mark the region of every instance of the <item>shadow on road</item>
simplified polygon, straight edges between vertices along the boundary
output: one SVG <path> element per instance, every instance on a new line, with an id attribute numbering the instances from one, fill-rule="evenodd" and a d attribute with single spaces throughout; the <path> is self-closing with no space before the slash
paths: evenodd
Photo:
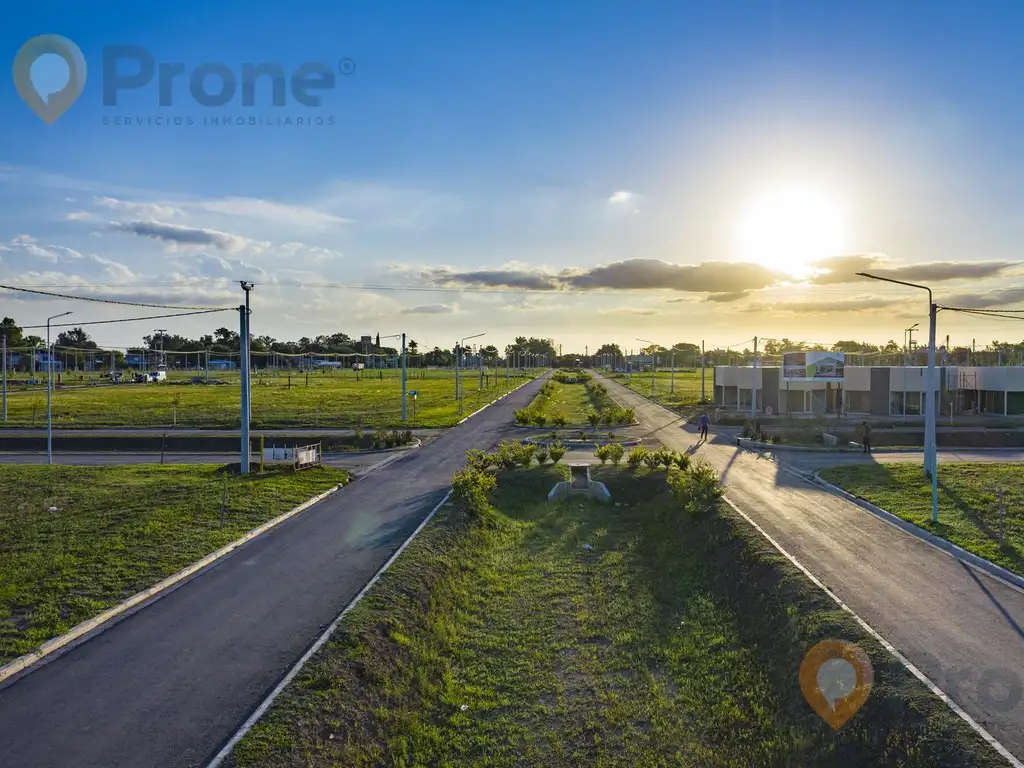
<path id="1" fill-rule="evenodd" d="M 971 578 L 1002 615 L 1014 631 L 1024 640 L 1024 631 L 1021 627 L 1000 602 L 992 593 L 971 567 L 964 563 L 960 562 L 961 567 L 966 571 Z"/>

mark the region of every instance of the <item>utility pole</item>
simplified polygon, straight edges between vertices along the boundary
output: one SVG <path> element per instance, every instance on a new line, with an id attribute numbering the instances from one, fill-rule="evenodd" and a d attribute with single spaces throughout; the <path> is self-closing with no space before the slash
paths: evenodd
<path id="1" fill-rule="evenodd" d="M 754 347 L 752 365 L 752 380 L 751 403 L 751 416 L 756 418 L 757 408 L 757 375 L 758 359 L 757 350 L 758 338 L 755 336 L 753 340 Z"/>
<path id="2" fill-rule="evenodd" d="M 401 413 L 403 422 L 407 421 L 407 359 L 406 334 L 402 333 L 401 371 L 402 397 Z"/>
<path id="3" fill-rule="evenodd" d="M 245 293 L 245 304 L 239 307 L 240 317 L 241 396 L 241 473 L 247 475 L 250 467 L 250 442 L 251 396 L 250 343 L 250 293 L 254 285 L 245 281 L 240 281 L 241 287 Z"/>
<path id="4" fill-rule="evenodd" d="M 704 342 L 702 339 L 701 348 L 701 398 L 702 406 L 705 401 L 705 353 Z"/>
<path id="5" fill-rule="evenodd" d="M 7 348 L 7 337 L 5 332 L 2 336 L 2 350 L 0 354 L 2 354 L 2 421 L 7 422 L 7 367 L 8 363 Z"/>
<path id="6" fill-rule="evenodd" d="M 160 363 L 166 367 L 166 360 L 164 344 L 164 334 L 166 334 L 166 329 L 155 329 L 154 333 L 156 333 L 160 343 Z"/>

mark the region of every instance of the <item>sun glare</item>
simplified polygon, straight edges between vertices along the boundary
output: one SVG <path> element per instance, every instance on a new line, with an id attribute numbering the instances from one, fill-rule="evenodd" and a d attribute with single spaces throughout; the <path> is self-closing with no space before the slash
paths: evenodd
<path id="1" fill-rule="evenodd" d="M 807 276 L 811 271 L 809 263 L 842 253 L 845 239 L 845 224 L 841 207 L 825 196 L 809 188 L 792 186 L 776 189 L 756 200 L 746 212 L 740 224 L 739 235 L 742 258 L 788 274 L 796 278 Z"/>

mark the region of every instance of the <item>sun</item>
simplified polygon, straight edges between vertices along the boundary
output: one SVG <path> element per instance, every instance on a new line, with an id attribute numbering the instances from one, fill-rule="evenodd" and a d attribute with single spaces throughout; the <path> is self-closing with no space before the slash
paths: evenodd
<path id="1" fill-rule="evenodd" d="M 842 253 L 845 245 L 845 223 L 842 207 L 827 195 L 809 187 L 793 185 L 773 189 L 754 201 L 744 213 L 738 228 L 739 241 L 742 258 L 798 278 L 807 276 L 812 271 L 809 266 L 812 262 Z"/>

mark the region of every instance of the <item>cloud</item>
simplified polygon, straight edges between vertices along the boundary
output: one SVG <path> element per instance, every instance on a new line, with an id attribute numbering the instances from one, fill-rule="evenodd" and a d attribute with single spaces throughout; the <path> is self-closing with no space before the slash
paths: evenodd
<path id="1" fill-rule="evenodd" d="M 308 206 L 289 204 L 256 198 L 238 197 L 225 198 L 203 201 L 195 205 L 207 211 L 220 214 L 252 218 L 283 225 L 288 227 L 311 231 L 323 231 L 352 222 L 352 220 Z"/>
<path id="2" fill-rule="evenodd" d="M 652 308 L 618 307 L 620 308 L 604 309 L 599 311 L 600 315 L 621 316 L 648 316 L 658 314 L 658 310 Z"/>
<path id="3" fill-rule="evenodd" d="M 126 212 L 147 219 L 168 219 L 177 216 L 184 216 L 183 211 L 179 208 L 169 205 L 144 202 L 135 202 L 109 197 L 94 197 L 93 200 L 96 205 L 107 208 Z"/>
<path id="4" fill-rule="evenodd" d="M 321 262 L 344 258 L 343 254 L 339 251 L 319 246 L 313 246 L 298 242 L 287 242 L 270 248 L 271 254 L 291 262 L 300 259 Z"/>
<path id="5" fill-rule="evenodd" d="M 95 255 L 90 255 L 89 259 L 103 268 L 103 272 L 113 280 L 123 282 L 127 282 L 136 279 L 135 273 L 125 265 L 118 262 Z"/>
<path id="6" fill-rule="evenodd" d="M 25 234 L 14 236 L 7 244 L 0 245 L 0 250 L 11 252 L 19 252 L 54 263 L 80 260 L 84 257 L 77 251 L 60 245 L 42 245 L 32 236 Z"/>
<path id="7" fill-rule="evenodd" d="M 135 220 L 126 222 L 112 222 L 109 228 L 164 241 L 173 245 L 196 246 L 210 245 L 230 253 L 239 251 L 250 243 L 244 237 L 216 230 L 195 228 L 151 220 Z"/>
<path id="8" fill-rule="evenodd" d="M 739 311 L 750 313 L 762 313 L 771 314 L 786 313 L 795 314 L 854 313 L 880 309 L 903 303 L 902 299 L 865 296 L 851 299 L 839 300 L 813 300 L 780 302 L 769 304 L 759 304 L 746 307 Z"/>
<path id="9" fill-rule="evenodd" d="M 431 304 L 419 305 L 402 310 L 402 314 L 406 315 L 423 314 L 453 314 L 457 309 L 452 305 L 440 303 L 435 303 Z"/>
<path id="10" fill-rule="evenodd" d="M 708 295 L 705 300 L 711 302 L 719 302 L 724 303 L 737 301 L 749 296 L 748 292 L 744 291 L 735 292 L 713 293 Z"/>
<path id="11" fill-rule="evenodd" d="M 487 287 L 501 287 L 534 290 L 555 290 L 560 286 L 556 277 L 539 271 L 505 269 L 495 270 L 482 270 L 463 272 L 455 272 L 442 268 L 427 270 L 422 273 L 429 282 L 446 285 L 457 284 Z"/>
<path id="12" fill-rule="evenodd" d="M 961 279 L 977 279 L 995 276 L 1015 266 L 1019 266 L 1020 262 L 995 261 L 973 262 L 932 262 L 891 266 L 886 257 L 880 254 L 862 254 L 834 257 L 817 262 L 811 266 L 822 271 L 810 280 L 817 284 L 837 284 L 863 281 L 868 278 L 858 277 L 857 272 L 869 272 L 878 276 L 907 281 L 939 282 Z"/>
<path id="13" fill-rule="evenodd" d="M 638 196 L 634 193 L 623 190 L 617 190 L 608 198 L 608 202 L 612 204 L 623 204 L 631 202 L 637 199 Z"/>
<path id="14" fill-rule="evenodd" d="M 1005 288 L 982 292 L 972 293 L 961 293 L 948 296 L 943 298 L 943 303 L 951 306 L 978 309 L 1009 306 L 1024 302 L 1024 288 Z"/>
<path id="15" fill-rule="evenodd" d="M 86 221 L 93 220 L 94 218 L 93 214 L 87 211 L 75 211 L 67 213 L 66 218 L 69 221 Z"/>
<path id="16" fill-rule="evenodd" d="M 594 268 L 568 278 L 567 283 L 577 289 L 667 289 L 690 292 L 708 292 L 721 293 L 738 292 L 766 287 L 779 280 L 779 274 L 757 264 L 730 262 L 706 262 L 695 265 L 678 265 L 655 259 L 645 259 L 637 258 Z"/>

